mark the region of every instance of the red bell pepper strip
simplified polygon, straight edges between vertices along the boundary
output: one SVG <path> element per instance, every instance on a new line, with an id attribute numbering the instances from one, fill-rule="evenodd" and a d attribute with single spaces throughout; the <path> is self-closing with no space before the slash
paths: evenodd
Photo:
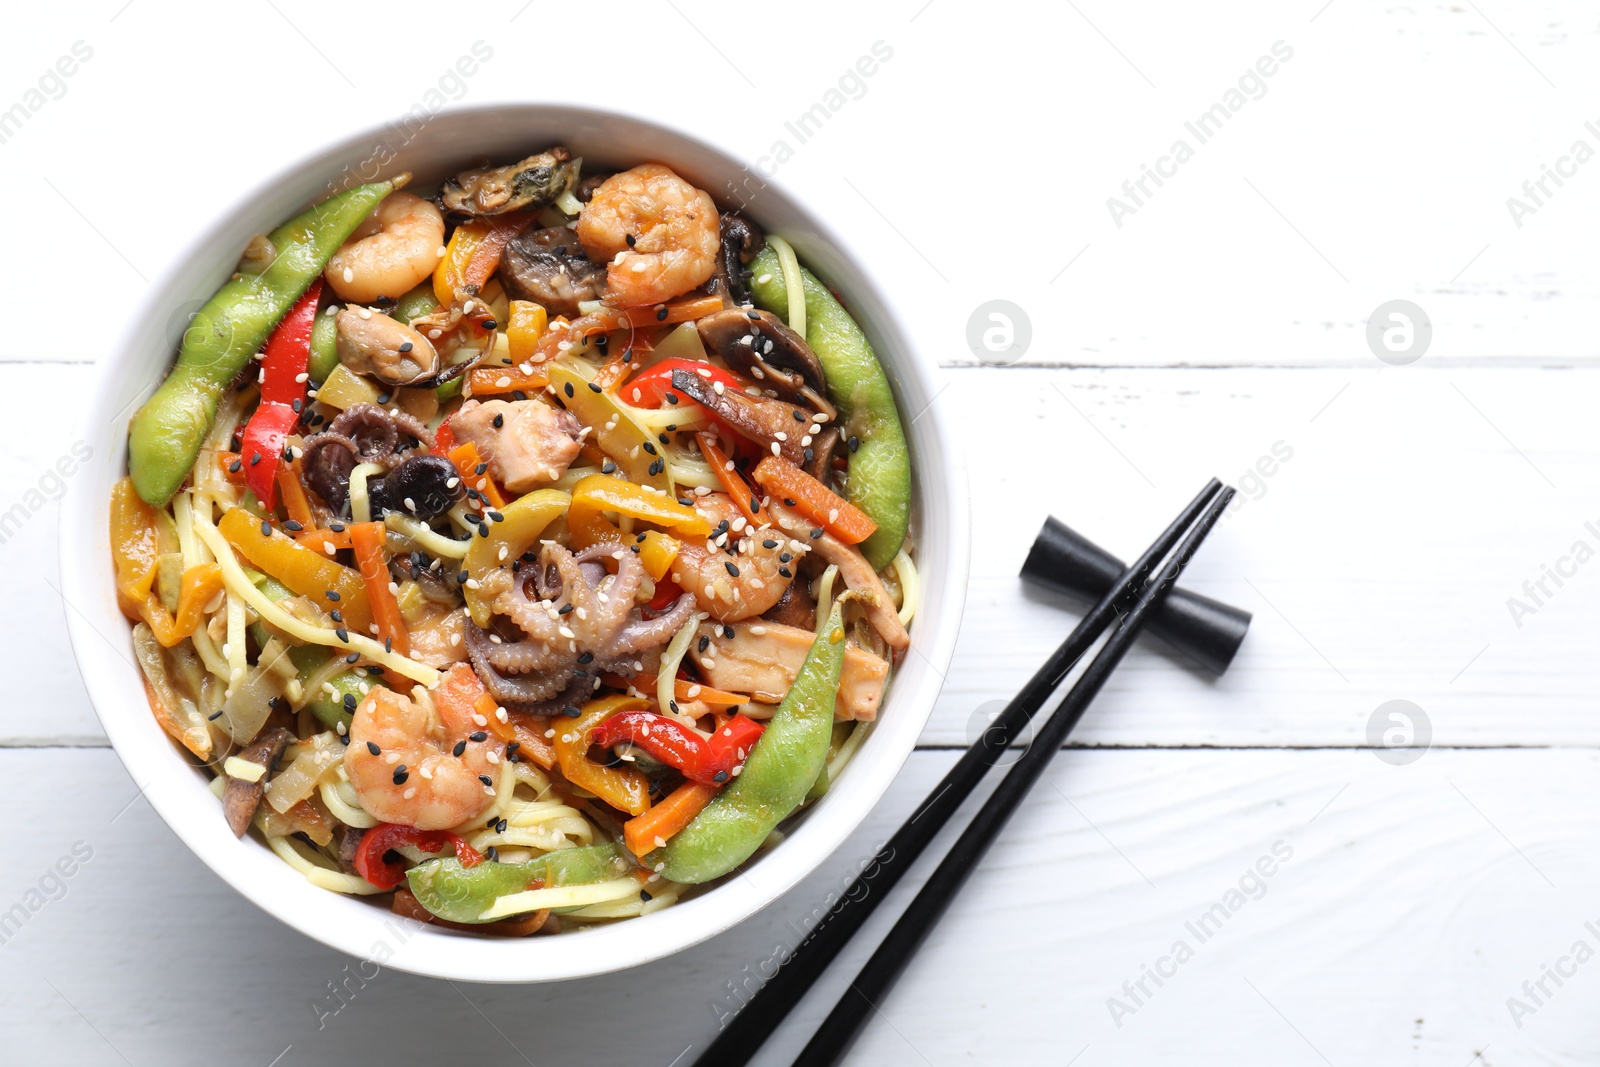
<path id="1" fill-rule="evenodd" d="M 447 831 L 425 831 L 397 824 L 380 823 L 366 832 L 359 843 L 354 861 L 357 874 L 383 891 L 393 889 L 403 881 L 406 867 L 402 864 L 389 862 L 384 858 L 389 851 L 404 846 L 413 846 L 425 852 L 438 852 L 453 846 L 456 857 L 464 867 L 473 867 L 483 862 L 484 857 L 459 836 Z"/>
<path id="2" fill-rule="evenodd" d="M 702 361 L 680 358 L 670 358 L 658 362 L 638 374 L 618 389 L 618 396 L 633 406 L 659 410 L 667 401 L 669 391 L 680 402 L 693 402 L 691 398 L 671 389 L 672 373 L 680 369 L 699 374 L 708 381 L 722 383 L 725 388 L 743 392 L 748 383 L 731 372 Z"/>
<path id="3" fill-rule="evenodd" d="M 656 590 L 654 595 L 647 605 L 652 612 L 658 613 L 663 612 L 682 595 L 683 589 L 669 577 L 663 577 L 656 585 Z"/>
<path id="4" fill-rule="evenodd" d="M 720 784 L 728 781 L 736 768 L 742 764 L 765 727 L 741 713 L 732 717 L 707 740 L 669 716 L 649 711 L 624 711 L 609 717 L 593 730 L 590 740 L 595 746 L 610 747 L 624 741 L 633 742 L 656 758 L 680 771 L 687 779 L 704 784 Z"/>
<path id="5" fill-rule="evenodd" d="M 268 510 L 277 505 L 277 476 L 285 439 L 299 421 L 307 390 L 306 384 L 312 330 L 323 283 L 320 276 L 291 308 L 268 338 L 261 357 L 260 401 L 242 436 L 241 454 L 245 461 L 245 483 Z"/>

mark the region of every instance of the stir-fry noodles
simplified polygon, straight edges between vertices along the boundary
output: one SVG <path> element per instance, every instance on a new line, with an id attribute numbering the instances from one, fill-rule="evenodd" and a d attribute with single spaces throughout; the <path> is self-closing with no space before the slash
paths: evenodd
<path id="1" fill-rule="evenodd" d="M 888 381 L 855 321 L 787 245 L 658 163 L 594 173 L 559 145 L 512 164 L 462 172 L 421 196 L 404 175 L 341 192 L 248 244 L 236 273 L 194 318 L 168 377 L 131 423 L 128 472 L 109 502 L 117 591 L 156 720 L 211 775 L 222 816 L 237 836 L 253 833 L 310 882 L 334 892 L 376 897 L 400 914 L 455 929 L 519 936 L 647 914 L 737 869 L 844 770 L 874 721 L 918 604 L 906 442 Z"/>

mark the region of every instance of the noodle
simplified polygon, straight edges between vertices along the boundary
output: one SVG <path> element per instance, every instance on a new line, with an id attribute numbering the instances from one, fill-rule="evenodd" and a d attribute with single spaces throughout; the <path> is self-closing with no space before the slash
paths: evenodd
<path id="1" fill-rule="evenodd" d="M 767 242 L 776 253 L 783 276 L 788 304 L 787 326 L 802 337 L 806 337 L 806 316 L 804 291 L 797 257 L 791 245 L 784 239 L 775 235 L 768 235 Z"/>
<path id="2" fill-rule="evenodd" d="M 902 625 L 909 625 L 914 617 L 918 606 L 920 593 L 919 576 L 916 566 L 907 552 L 902 548 L 892 562 L 901 591 L 901 603 L 898 613 L 898 617 Z"/>
<path id="3" fill-rule="evenodd" d="M 456 559 L 463 558 L 470 546 L 470 540 L 457 540 L 438 533 L 424 523 L 395 511 L 389 511 L 384 514 L 384 522 L 388 528 L 402 534 L 435 556 Z"/>

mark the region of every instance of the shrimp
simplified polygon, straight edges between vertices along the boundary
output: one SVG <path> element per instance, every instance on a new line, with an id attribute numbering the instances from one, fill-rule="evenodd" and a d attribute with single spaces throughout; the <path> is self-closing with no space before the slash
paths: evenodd
<path id="1" fill-rule="evenodd" d="M 443 256 L 445 226 L 441 211 L 431 202 L 406 192 L 394 192 L 384 199 L 331 257 L 324 276 L 341 300 L 367 305 L 381 298 L 398 298 L 429 277 Z"/>
<path id="2" fill-rule="evenodd" d="M 720 622 L 731 622 L 758 616 L 776 605 L 792 582 L 799 557 L 808 550 L 806 545 L 769 526 L 750 527 L 727 493 L 711 493 L 696 500 L 696 510 L 717 525 L 708 541 L 684 541 L 670 570 L 671 579 L 695 597 L 698 607 Z"/>
<path id="3" fill-rule="evenodd" d="M 448 829 L 481 815 L 495 800 L 490 782 L 498 769 L 491 755 L 492 740 L 483 737 L 472 719 L 473 697 L 483 690 L 471 668 L 463 663 L 447 673 L 430 695 L 417 700 L 375 685 L 354 712 L 344 757 L 346 771 L 364 810 L 379 820 L 429 830 Z"/>
<path id="4" fill-rule="evenodd" d="M 649 163 L 611 176 L 600 185 L 580 214 L 576 231 L 588 257 L 596 263 L 608 262 L 606 302 L 618 308 L 661 303 L 704 284 L 715 272 L 720 244 L 719 218 L 712 198 L 661 164 Z"/>

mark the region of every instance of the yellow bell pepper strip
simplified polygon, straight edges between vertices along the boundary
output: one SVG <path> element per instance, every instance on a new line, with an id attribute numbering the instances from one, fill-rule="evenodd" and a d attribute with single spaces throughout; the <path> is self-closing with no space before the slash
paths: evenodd
<path id="1" fill-rule="evenodd" d="M 546 365 L 550 380 L 556 391 L 556 399 L 577 417 L 582 424 L 591 428 L 590 438 L 606 456 L 615 462 L 628 481 L 669 491 L 672 486 L 665 459 L 661 454 L 653 436 L 635 421 L 627 406 L 594 382 L 594 370 L 581 360 L 561 358 Z"/>
<path id="2" fill-rule="evenodd" d="M 532 301 L 510 300 L 508 308 L 508 321 L 504 331 L 507 337 L 513 362 L 519 364 L 535 359 L 539 356 L 537 342 L 548 326 L 548 317 L 545 307 Z"/>
<path id="3" fill-rule="evenodd" d="M 759 463 L 753 473 L 755 479 L 773 498 L 782 498 L 786 504 L 791 502 L 796 511 L 847 544 L 860 544 L 877 531 L 877 524 L 861 510 L 834 493 L 818 480 L 779 456 L 768 456 Z"/>
<path id="4" fill-rule="evenodd" d="M 635 547 L 637 555 L 645 571 L 653 581 L 660 582 L 678 556 L 682 544 L 676 539 L 659 531 L 651 530 L 628 537 L 614 524 L 599 515 L 581 515 L 579 525 L 575 525 L 569 514 L 568 528 L 573 548 L 578 550 L 602 543 L 625 543 Z"/>
<path id="5" fill-rule="evenodd" d="M 660 802 L 652 806 L 643 814 L 624 823 L 624 839 L 626 847 L 636 856 L 641 857 L 666 844 L 671 837 L 688 825 L 692 820 L 721 790 L 720 786 L 687 781 Z"/>
<path id="6" fill-rule="evenodd" d="M 349 528 L 352 547 L 367 593 L 372 615 L 378 629 L 377 637 L 384 642 L 386 648 L 403 656 L 409 656 L 409 637 L 391 583 L 385 552 L 386 526 L 380 522 L 352 524 Z"/>
<path id="7" fill-rule="evenodd" d="M 233 508 L 216 525 L 225 540 L 256 568 L 273 577 L 295 593 L 306 597 L 326 612 L 339 611 L 339 624 L 350 631 L 368 635 L 372 617 L 366 586 L 358 573 L 333 561 L 323 554 L 305 547 L 275 529 L 263 534 L 261 522 L 242 508 Z"/>
<path id="8" fill-rule="evenodd" d="M 713 529 L 711 522 L 691 506 L 686 506 L 667 496 L 631 482 L 604 474 L 594 474 L 579 480 L 573 488 L 571 505 L 568 514 L 569 527 L 583 527 L 602 512 L 615 512 L 668 529 L 684 537 L 706 537 Z"/>
<path id="9" fill-rule="evenodd" d="M 588 702 L 575 720 L 556 719 L 554 744 L 559 765 L 563 774 L 573 785 L 592 793 L 613 807 L 634 816 L 643 815 L 650 807 L 648 778 L 635 769 L 606 767 L 590 760 L 587 755 L 592 731 L 609 716 L 624 711 L 647 709 L 653 705 L 648 700 L 623 696 L 611 696 Z"/>
<path id="10" fill-rule="evenodd" d="M 523 496 L 501 510 L 503 521 L 490 524 L 488 537 L 474 536 L 463 560 L 463 568 L 469 575 L 463 591 L 469 613 L 478 626 L 488 626 L 492 605 L 480 594 L 481 587 L 492 572 L 499 568 L 507 568 L 534 544 L 550 523 L 567 511 L 571 498 L 568 493 L 552 489 L 540 489 Z"/>

